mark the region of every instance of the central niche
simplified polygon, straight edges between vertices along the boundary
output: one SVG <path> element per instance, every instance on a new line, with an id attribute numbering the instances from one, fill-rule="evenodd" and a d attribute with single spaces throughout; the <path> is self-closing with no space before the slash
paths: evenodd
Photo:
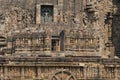
<path id="1" fill-rule="evenodd" d="M 41 5 L 41 19 L 42 23 L 48 23 L 53 22 L 53 5 Z"/>
<path id="2" fill-rule="evenodd" d="M 63 53 L 64 49 L 64 45 L 65 41 L 64 43 L 65 38 L 64 40 L 65 35 L 64 31 L 61 31 L 59 36 L 57 35 L 52 36 L 51 45 L 51 51 L 57 52 L 62 51 Z"/>
<path id="3" fill-rule="evenodd" d="M 60 41 L 59 36 L 56 36 L 52 37 L 52 44 L 51 42 L 52 45 L 51 50 L 54 51 L 60 51 Z"/>

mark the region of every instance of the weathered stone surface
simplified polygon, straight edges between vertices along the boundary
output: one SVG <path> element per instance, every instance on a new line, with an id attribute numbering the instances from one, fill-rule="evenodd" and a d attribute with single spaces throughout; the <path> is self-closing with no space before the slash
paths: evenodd
<path id="1" fill-rule="evenodd" d="M 119 0 L 0 0 L 0 52 L 1 58 L 0 63 L 0 69 L 1 79 L 9 79 L 16 80 L 23 79 L 21 80 L 32 79 L 40 79 L 61 80 L 59 79 L 74 80 L 83 79 L 85 80 L 90 79 L 119 80 L 120 69 L 119 60 L 115 58 L 119 57 L 120 49 L 119 51 L 120 45 L 119 40 L 120 38 L 119 33 L 120 35 L 119 26 L 120 4 Z"/>

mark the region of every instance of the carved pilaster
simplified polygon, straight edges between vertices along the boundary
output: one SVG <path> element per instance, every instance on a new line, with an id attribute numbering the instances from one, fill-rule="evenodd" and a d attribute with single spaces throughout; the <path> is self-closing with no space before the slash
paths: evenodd
<path id="1" fill-rule="evenodd" d="M 8 72 L 6 71 L 8 71 L 6 66 L 5 68 L 4 66 L 4 78 L 7 79 L 7 76 Z"/>
<path id="2" fill-rule="evenodd" d="M 40 12 L 41 8 L 40 4 L 37 4 L 36 7 L 36 24 L 40 24 L 41 22 L 41 12 L 40 14 L 41 10 Z"/>
<path id="3" fill-rule="evenodd" d="M 56 4 L 54 7 L 54 22 L 57 22 L 58 11 L 57 6 Z"/>
<path id="4" fill-rule="evenodd" d="M 24 80 L 25 76 L 24 71 L 25 71 L 24 67 L 21 67 L 21 80 Z"/>
<path id="5" fill-rule="evenodd" d="M 100 79 L 102 79 L 102 75 L 105 75 L 102 73 L 104 68 L 102 65 L 98 65 L 98 71 L 99 73 L 98 74 Z"/>
<path id="6" fill-rule="evenodd" d="M 87 66 L 85 66 L 84 69 L 84 79 L 86 80 L 87 78 Z"/>
<path id="7" fill-rule="evenodd" d="M 118 80 L 118 70 L 117 69 L 119 68 L 115 67 L 115 80 Z"/>
<path id="8" fill-rule="evenodd" d="M 38 78 L 41 79 L 41 67 L 38 67 Z"/>

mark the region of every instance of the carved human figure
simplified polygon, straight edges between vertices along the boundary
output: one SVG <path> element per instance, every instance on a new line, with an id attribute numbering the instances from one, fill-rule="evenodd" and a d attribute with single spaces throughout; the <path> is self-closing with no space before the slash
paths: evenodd
<path id="1" fill-rule="evenodd" d="M 84 27 L 86 27 L 89 21 L 87 16 L 84 12 L 83 17 L 83 23 Z"/>
<path id="2" fill-rule="evenodd" d="M 58 18 L 57 16 L 58 23 L 61 22 L 61 13 L 59 9 L 58 12 Z"/>

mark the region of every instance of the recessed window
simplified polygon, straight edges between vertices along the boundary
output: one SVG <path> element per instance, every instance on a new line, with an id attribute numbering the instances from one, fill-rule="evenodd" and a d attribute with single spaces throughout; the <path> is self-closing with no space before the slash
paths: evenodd
<path id="1" fill-rule="evenodd" d="M 53 6 L 51 5 L 41 5 L 41 22 L 44 23 L 48 23 L 53 22 Z"/>

